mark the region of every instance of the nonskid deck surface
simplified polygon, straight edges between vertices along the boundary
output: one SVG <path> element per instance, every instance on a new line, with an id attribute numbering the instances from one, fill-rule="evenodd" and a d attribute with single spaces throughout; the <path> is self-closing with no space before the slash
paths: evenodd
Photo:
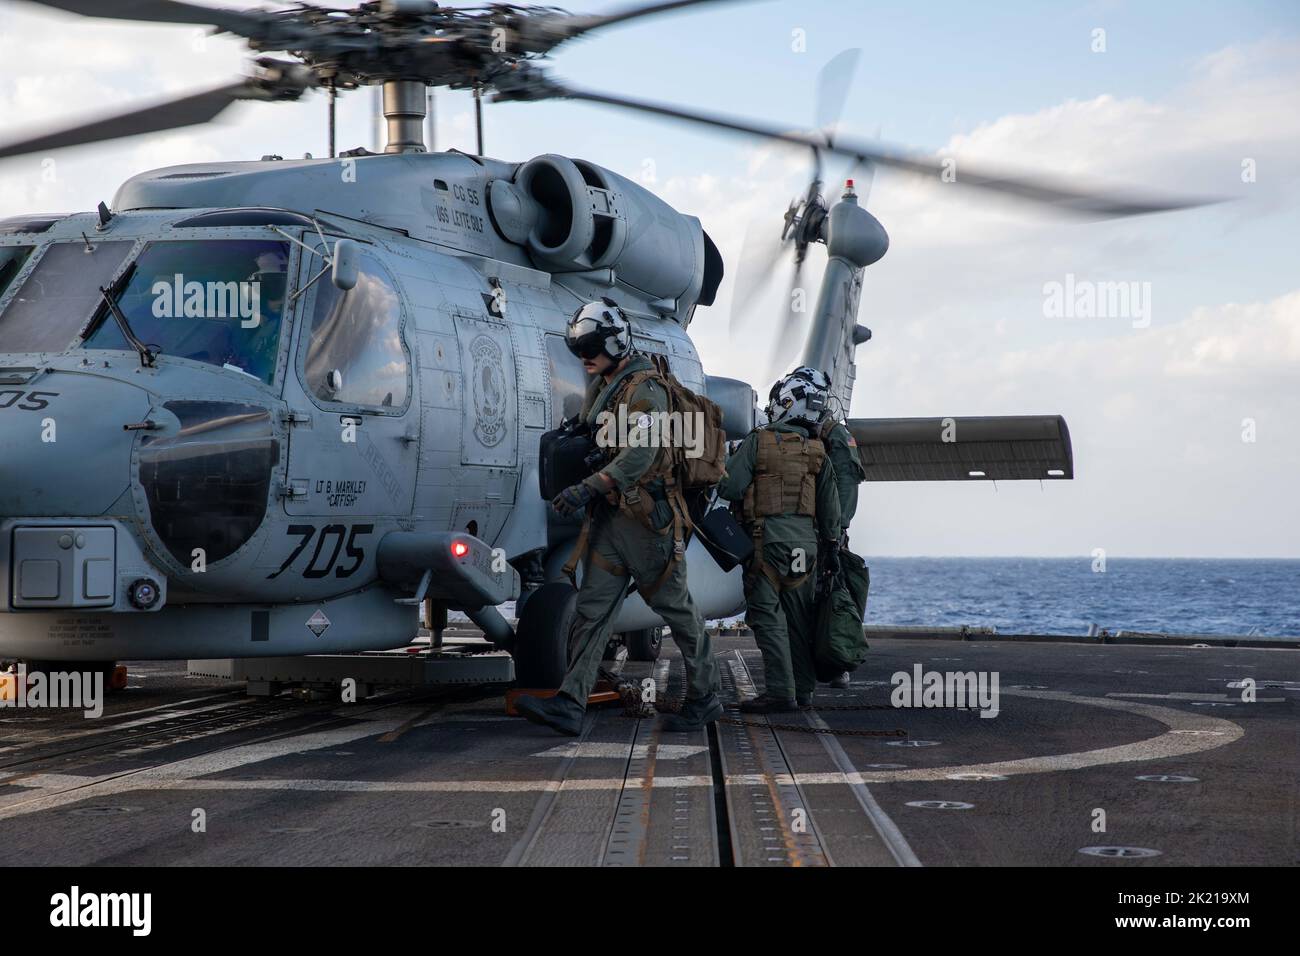
<path id="1" fill-rule="evenodd" d="M 130 684 L 95 721 L 68 711 L 0 709 L 0 865 L 171 864 L 391 864 L 744 866 L 1053 865 L 1295 865 L 1300 798 L 1300 657 L 1292 650 L 880 640 L 848 690 L 818 689 L 815 712 L 740 719 L 733 709 L 712 733 L 668 733 L 659 719 L 626 717 L 618 704 L 590 710 L 578 739 L 505 716 L 500 687 L 397 693 L 355 704 L 247 699 L 241 685 L 185 678 L 183 663 L 133 664 Z M 997 673 L 1000 693 L 997 717 L 955 707 L 891 709 L 891 676 L 922 671 Z M 722 636 L 715 643 L 728 703 L 761 688 L 761 660 L 747 637 Z M 681 662 L 668 643 L 657 664 L 627 664 L 623 675 L 680 694 Z M 1246 678 L 1255 681 L 1254 702 L 1242 699 Z"/>

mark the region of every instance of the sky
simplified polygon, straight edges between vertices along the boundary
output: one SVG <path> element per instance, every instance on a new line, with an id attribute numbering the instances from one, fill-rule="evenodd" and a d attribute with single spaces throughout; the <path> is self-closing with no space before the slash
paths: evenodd
<path id="1" fill-rule="evenodd" d="M 1107 556 L 1300 557 L 1300 39 L 1300 4 L 1293 2 L 1002 2 L 995 4 L 767 0 L 729 3 L 618 26 L 560 48 L 550 69 L 572 84 L 756 118 L 805 131 L 813 126 L 818 71 L 846 47 L 862 49 L 839 133 L 880 138 L 958 163 L 1024 171 L 1070 182 L 1230 200 L 1198 209 L 1106 222 L 1082 222 L 995 200 L 956 184 L 879 171 L 863 199 L 891 236 L 890 252 L 866 272 L 860 318 L 875 336 L 859 349 L 853 417 L 1063 414 L 1071 430 L 1076 472 L 1073 482 L 867 483 L 851 533 L 854 550 L 865 554 Z M 779 230 L 781 213 L 809 181 L 809 155 L 799 150 L 582 102 L 486 105 L 485 152 L 514 161 L 553 151 L 597 162 L 641 182 L 705 225 L 729 268 L 715 306 L 698 309 L 691 330 L 708 373 L 751 379 L 764 375 L 784 288 L 772 282 L 744 318 L 745 336 L 729 331 L 736 263 L 745 237 Z M 0 141 L 226 81 L 242 71 L 246 53 L 238 41 L 184 26 L 151 26 L 82 19 L 15 0 L 0 0 Z M 91 209 L 134 172 L 171 163 L 326 154 L 325 98 L 310 95 L 298 104 L 241 104 L 207 127 L 0 162 L 0 214 Z M 1052 311 L 1050 290 L 1130 282 L 1142 307 L 1114 317 Z M 441 91 L 436 96 L 436 147 L 474 149 L 471 103 L 467 94 Z M 373 146 L 372 97 L 364 90 L 340 99 L 339 147 Z M 825 256 L 818 248 L 805 270 L 815 291 Z M 828 161 L 828 195 L 847 170 Z M 597 0 L 578 12 L 602 12 L 620 6 Z"/>

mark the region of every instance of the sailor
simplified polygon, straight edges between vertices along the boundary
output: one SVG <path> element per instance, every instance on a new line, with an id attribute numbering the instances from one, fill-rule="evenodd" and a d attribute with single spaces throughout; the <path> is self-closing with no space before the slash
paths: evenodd
<path id="1" fill-rule="evenodd" d="M 684 659 L 688 693 L 679 713 L 667 717 L 665 728 L 671 731 L 698 731 L 721 716 L 724 708 L 715 692 L 716 672 L 711 642 L 687 586 L 685 552 L 686 505 L 672 470 L 672 449 L 630 431 L 649 432 L 668 409 L 668 393 L 653 363 L 631 348 L 631 325 L 625 313 L 609 297 L 581 306 L 567 324 L 566 345 L 594 378 L 588 386 L 582 415 L 598 437 L 606 462 L 595 474 L 563 490 L 551 503 L 562 516 L 586 511 L 573 562 L 581 558 L 584 571 L 578 593 L 569 670 L 557 695 L 548 699 L 520 696 L 514 706 L 528 719 L 569 735 L 579 734 L 584 713 L 614 621 L 633 581 L 647 604 L 667 623 Z M 609 421 L 629 423 L 629 435 L 619 437 L 617 428 L 600 428 Z M 617 440 L 600 442 L 599 436 L 612 433 Z"/>
<path id="2" fill-rule="evenodd" d="M 741 704 L 742 713 L 786 713 L 811 704 L 816 681 L 812 654 L 815 622 L 816 565 L 820 554 L 823 566 L 835 570 L 841 527 L 836 479 L 818 432 L 828 398 L 828 383 L 822 373 L 802 367 L 772 385 L 767 408 L 768 423 L 753 430 L 730 457 L 717 493 L 740 511 L 738 516 L 756 545 L 745 574 L 746 619 L 764 660 L 764 693 Z"/>
<path id="3" fill-rule="evenodd" d="M 858 506 L 858 486 L 866 477 L 858 453 L 856 441 L 841 419 L 828 411 L 821 422 L 818 435 L 822 441 L 835 474 L 840 506 L 840 551 L 848 551 L 848 530 Z M 829 683 L 832 687 L 843 689 L 849 686 L 850 674 L 845 672 Z M 811 368 L 801 367 L 791 374 L 817 375 L 821 373 Z M 830 376 L 825 376 L 828 391 L 830 386 Z"/>

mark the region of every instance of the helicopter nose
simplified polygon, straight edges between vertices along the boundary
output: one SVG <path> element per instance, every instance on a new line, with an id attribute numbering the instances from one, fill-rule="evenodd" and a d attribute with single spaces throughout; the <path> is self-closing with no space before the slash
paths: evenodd
<path id="1" fill-rule="evenodd" d="M 151 403 L 147 392 L 133 385 L 92 373 L 0 369 L 0 404 L 0 517 L 93 516 L 105 514 L 130 486 L 132 434 L 123 427 L 143 422 Z"/>

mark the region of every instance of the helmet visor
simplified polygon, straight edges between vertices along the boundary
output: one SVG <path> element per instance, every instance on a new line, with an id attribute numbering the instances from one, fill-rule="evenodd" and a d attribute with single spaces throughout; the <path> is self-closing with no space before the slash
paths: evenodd
<path id="1" fill-rule="evenodd" d="M 602 330 L 589 331 L 579 335 L 572 334 L 575 330 L 571 330 L 570 334 L 566 335 L 566 344 L 571 353 L 580 358 L 590 360 L 604 353 L 606 343 L 607 333 Z"/>

